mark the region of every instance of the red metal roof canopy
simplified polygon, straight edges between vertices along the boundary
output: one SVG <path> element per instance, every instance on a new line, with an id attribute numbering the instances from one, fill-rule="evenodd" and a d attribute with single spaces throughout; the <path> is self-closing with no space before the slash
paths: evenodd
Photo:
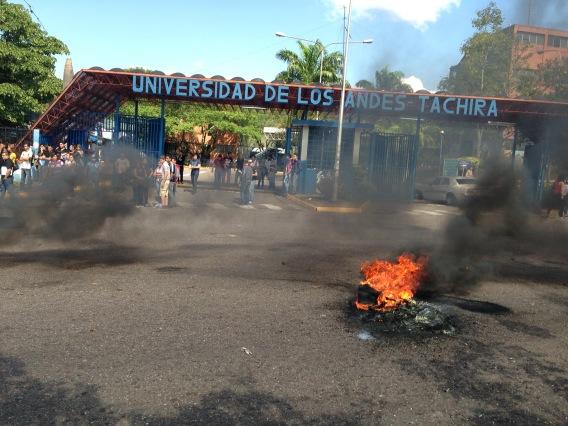
<path id="1" fill-rule="evenodd" d="M 145 74 L 115 70 L 107 71 L 96 68 L 79 71 L 70 83 L 33 125 L 31 129 L 39 129 L 45 134 L 84 126 L 83 113 L 90 112 L 103 116 L 110 114 L 115 110 L 117 103 L 135 99 L 162 100 L 173 102 L 188 102 L 272 109 L 316 110 L 334 113 L 338 110 L 341 89 L 336 87 L 277 82 L 268 83 L 258 79 L 246 81 L 241 78 L 226 80 L 219 75 L 209 79 L 199 75 L 187 77 L 179 73 L 167 76 L 161 73 Z M 541 131 L 549 122 L 568 123 L 568 103 L 558 102 L 465 96 L 445 94 L 404 93 L 350 88 L 347 92 L 346 112 L 359 120 L 372 122 L 383 116 L 421 117 L 429 119 L 456 120 L 472 122 L 504 122 L 518 125 L 525 129 Z"/>

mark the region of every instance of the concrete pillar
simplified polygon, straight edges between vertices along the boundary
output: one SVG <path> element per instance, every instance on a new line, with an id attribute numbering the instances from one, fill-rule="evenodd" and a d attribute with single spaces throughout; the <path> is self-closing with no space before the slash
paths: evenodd
<path id="1" fill-rule="evenodd" d="M 302 126 L 302 130 L 301 149 L 300 158 L 303 162 L 307 160 L 308 152 L 309 129 L 309 126 Z"/>
<path id="2" fill-rule="evenodd" d="M 353 151 L 353 155 L 352 162 L 353 166 L 358 166 L 359 164 L 360 150 L 360 146 L 362 129 L 360 128 L 355 128 L 354 132 Z"/>

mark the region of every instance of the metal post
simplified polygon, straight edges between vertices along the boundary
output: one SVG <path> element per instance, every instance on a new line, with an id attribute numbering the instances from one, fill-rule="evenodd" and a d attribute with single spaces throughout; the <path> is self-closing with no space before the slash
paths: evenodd
<path id="1" fill-rule="evenodd" d="M 415 144 L 413 150 L 413 155 L 410 167 L 411 168 L 409 200 L 412 201 L 414 197 L 415 193 L 416 170 L 416 166 L 417 162 L 420 145 L 421 121 L 421 117 L 418 115 L 416 123 Z"/>
<path id="2" fill-rule="evenodd" d="M 113 143 L 116 144 L 118 143 L 120 131 L 121 122 L 120 111 L 120 95 L 117 95 L 115 99 L 115 111 L 114 118 L 113 139 Z"/>
<path id="3" fill-rule="evenodd" d="M 286 130 L 286 137 L 285 154 L 287 155 L 291 153 L 292 139 L 292 131 L 291 127 L 287 127 Z"/>
<path id="4" fill-rule="evenodd" d="M 516 154 L 518 139 L 518 128 L 519 127 L 515 126 L 514 133 L 512 149 L 512 151 L 511 166 L 514 172 L 516 158 Z"/>
<path id="5" fill-rule="evenodd" d="M 134 129 L 135 135 L 134 140 L 136 148 L 137 149 L 139 149 L 139 125 L 138 121 L 139 115 L 139 104 L 138 100 L 135 100 L 135 118 Z"/>
<path id="6" fill-rule="evenodd" d="M 350 0 L 348 12 L 348 19 L 346 31 L 344 31 L 343 56 L 342 85 L 339 114 L 339 118 L 337 134 L 336 152 L 334 170 L 334 183 L 333 188 L 332 201 L 337 201 L 338 197 L 340 164 L 341 156 L 342 135 L 343 127 L 346 81 L 346 72 L 348 60 L 348 50 L 350 33 L 351 17 L 351 6 L 352 1 Z"/>
<path id="7" fill-rule="evenodd" d="M 159 150 L 159 154 L 160 156 L 164 154 L 165 154 L 165 101 L 162 97 L 160 107 L 160 126 L 159 145 L 160 143 Z"/>
<path id="8" fill-rule="evenodd" d="M 440 150 L 439 154 L 440 160 L 439 159 L 440 167 L 440 175 L 443 175 L 444 173 L 443 160 L 443 144 L 444 134 L 444 130 L 441 130 L 440 133 Z"/>

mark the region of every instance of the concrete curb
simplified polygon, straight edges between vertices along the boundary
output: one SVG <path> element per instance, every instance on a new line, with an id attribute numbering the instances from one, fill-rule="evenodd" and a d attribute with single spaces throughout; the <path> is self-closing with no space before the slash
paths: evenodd
<path id="1" fill-rule="evenodd" d="M 311 209 L 317 212 L 322 213 L 329 213 L 352 214 L 358 214 L 363 213 L 364 205 L 358 207 L 326 206 L 319 206 L 302 199 L 289 193 L 287 198 L 303 206 Z"/>

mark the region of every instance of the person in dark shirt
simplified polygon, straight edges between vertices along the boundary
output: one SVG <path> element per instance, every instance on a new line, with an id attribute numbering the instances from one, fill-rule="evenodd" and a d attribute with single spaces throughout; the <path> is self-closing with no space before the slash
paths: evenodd
<path id="1" fill-rule="evenodd" d="M 197 190 L 197 183 L 199 175 L 201 164 L 201 162 L 197 155 L 198 154 L 194 154 L 192 159 L 190 160 L 191 172 L 191 178 L 193 193 L 195 194 Z"/>
<path id="2" fill-rule="evenodd" d="M 5 196 L 11 189 L 13 182 L 14 162 L 10 159 L 8 151 L 3 151 L 0 162 L 0 198 L 4 198 Z"/>

